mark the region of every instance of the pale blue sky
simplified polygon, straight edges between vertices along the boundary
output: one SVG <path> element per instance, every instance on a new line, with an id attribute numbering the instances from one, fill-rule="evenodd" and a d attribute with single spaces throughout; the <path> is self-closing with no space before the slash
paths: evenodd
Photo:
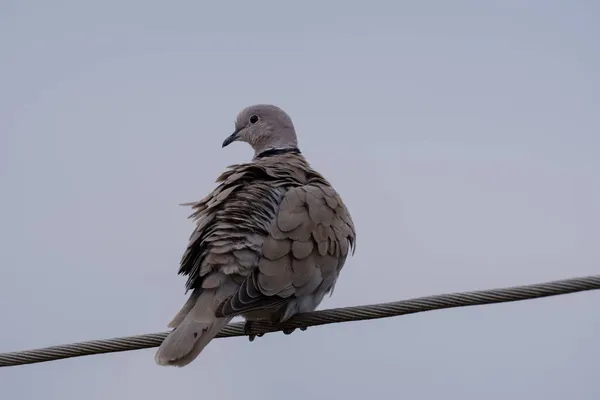
<path id="1" fill-rule="evenodd" d="M 214 179 L 227 165 L 251 159 L 251 149 L 241 144 L 220 149 L 240 108 L 265 101 L 281 106 L 293 117 L 304 154 L 339 189 L 351 211 L 358 231 L 357 253 L 347 264 L 333 294 L 320 308 L 365 304 L 454 291 L 483 289 L 600 273 L 600 24 L 600 4 L 592 1 L 303 1 L 210 2 L 206 1 L 5 1 L 0 2 L 0 291 L 0 352 L 87 340 L 162 331 L 184 301 L 184 279 L 176 274 L 192 225 L 180 203 L 200 199 L 214 187 Z M 192 398 L 211 399 L 360 399 L 364 398 L 451 399 L 599 399 L 598 362 L 600 355 L 600 293 L 590 292 L 527 302 L 425 313 L 385 320 L 317 327 L 291 335 L 271 334 L 250 343 L 244 338 L 215 340 L 195 362 L 182 370 L 155 366 L 153 349 L 0 369 L 1 399 L 79 400 Z"/>

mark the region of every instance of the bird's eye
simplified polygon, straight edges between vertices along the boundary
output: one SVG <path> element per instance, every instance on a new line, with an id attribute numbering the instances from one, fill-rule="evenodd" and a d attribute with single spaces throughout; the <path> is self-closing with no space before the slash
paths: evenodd
<path id="1" fill-rule="evenodd" d="M 259 117 L 256 115 L 252 115 L 249 120 L 251 124 L 255 124 L 256 123 L 259 121 Z"/>

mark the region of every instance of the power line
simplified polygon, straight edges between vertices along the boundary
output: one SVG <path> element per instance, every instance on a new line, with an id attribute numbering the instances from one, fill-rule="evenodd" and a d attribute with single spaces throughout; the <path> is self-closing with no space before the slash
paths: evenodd
<path id="1" fill-rule="evenodd" d="M 275 326 L 261 322 L 252 323 L 251 332 L 244 332 L 244 322 L 229 324 L 218 334 L 216 338 L 243 336 L 249 333 L 256 334 L 275 332 L 288 328 L 298 328 L 336 323 L 376 319 L 442 309 L 518 301 L 600 289 L 600 275 L 561 280 L 544 283 L 489 290 L 444 294 L 394 302 L 363 306 L 332 309 L 297 315 L 285 323 Z M 92 341 L 0 354 L 0 367 L 21 365 L 89 355 L 143 349 L 159 346 L 169 332 L 159 333 Z"/>

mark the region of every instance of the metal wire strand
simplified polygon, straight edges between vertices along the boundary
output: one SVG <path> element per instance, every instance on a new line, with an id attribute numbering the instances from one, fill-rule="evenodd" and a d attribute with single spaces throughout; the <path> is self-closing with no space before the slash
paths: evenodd
<path id="1" fill-rule="evenodd" d="M 218 334 L 217 338 L 231 337 L 274 332 L 292 328 L 302 328 L 326 324 L 384 318 L 441 309 L 518 301 L 585 291 L 600 289 L 600 275 L 589 276 L 529 285 L 497 289 L 437 295 L 401 301 L 363 306 L 331 309 L 298 315 L 284 323 L 276 326 L 260 322 L 253 323 L 249 332 L 244 330 L 244 322 L 229 324 Z M 135 350 L 156 347 L 160 345 L 169 332 L 90 341 L 23 351 L 0 354 L 0 367 L 21 365 L 89 355 Z"/>

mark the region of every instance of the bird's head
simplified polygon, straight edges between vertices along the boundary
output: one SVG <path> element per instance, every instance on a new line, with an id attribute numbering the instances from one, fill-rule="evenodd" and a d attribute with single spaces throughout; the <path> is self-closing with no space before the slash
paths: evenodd
<path id="1" fill-rule="evenodd" d="M 298 145 L 295 129 L 290 116 L 277 106 L 265 104 L 259 104 L 250 106 L 242 110 L 238 115 L 235 124 L 235 130 L 223 143 L 223 148 L 236 141 L 245 142 L 249 144 L 253 149 L 255 153 L 255 157 L 265 151 L 277 149 L 297 149 Z"/>

